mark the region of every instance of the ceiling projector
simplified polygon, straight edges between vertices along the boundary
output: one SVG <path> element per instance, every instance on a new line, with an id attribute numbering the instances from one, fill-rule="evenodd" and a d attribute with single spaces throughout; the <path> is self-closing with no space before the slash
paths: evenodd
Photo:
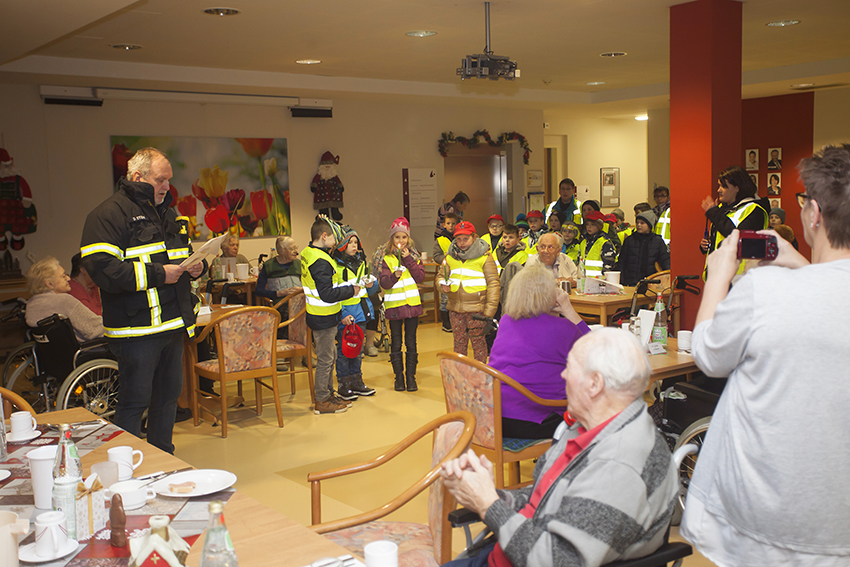
<path id="1" fill-rule="evenodd" d="M 494 55 L 490 47 L 490 3 L 485 1 L 485 24 L 486 46 L 483 54 L 467 55 L 461 62 L 461 67 L 457 69 L 457 74 L 464 80 L 468 78 L 488 78 L 495 81 L 501 78 L 512 80 L 520 77 L 520 72 L 515 61 L 511 61 L 509 57 Z"/>

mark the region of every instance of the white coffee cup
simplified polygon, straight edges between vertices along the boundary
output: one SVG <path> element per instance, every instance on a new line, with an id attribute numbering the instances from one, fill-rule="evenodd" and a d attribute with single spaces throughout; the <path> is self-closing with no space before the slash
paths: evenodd
<path id="1" fill-rule="evenodd" d="M 250 268 L 249 264 L 243 264 L 236 264 L 236 270 L 237 278 L 240 280 L 244 280 L 248 279 L 249 275 L 249 268 Z"/>
<path id="2" fill-rule="evenodd" d="M 398 546 L 394 542 L 383 540 L 368 543 L 364 548 L 365 563 L 367 567 L 398 567 Z"/>
<path id="3" fill-rule="evenodd" d="M 616 284 L 620 284 L 620 271 L 609 271 L 605 273 L 605 280 L 612 283 Z"/>
<path id="4" fill-rule="evenodd" d="M 11 414 L 10 418 L 11 426 L 11 432 L 13 436 L 20 438 L 32 433 L 37 425 L 35 417 L 28 411 L 19 411 Z"/>
<path id="5" fill-rule="evenodd" d="M 250 269 L 250 273 L 253 277 L 257 277 L 259 274 L 260 269 L 257 267 L 251 267 Z"/>
<path id="6" fill-rule="evenodd" d="M 691 347 L 692 331 L 686 331 L 682 330 L 677 333 L 678 347 L 678 351 L 690 351 Z"/>
<path id="7" fill-rule="evenodd" d="M 234 273 L 232 272 L 228 272 L 226 275 L 226 280 L 227 278 L 228 282 L 234 282 L 236 279 L 236 277 Z"/>
<path id="8" fill-rule="evenodd" d="M 119 468 L 118 479 L 122 481 L 131 479 L 133 475 L 133 471 L 143 462 L 143 454 L 141 450 L 134 450 L 129 446 L 120 446 L 111 448 L 107 452 L 108 456 L 108 460 L 117 463 Z M 138 462 L 133 462 L 136 455 L 140 456 Z"/>
<path id="9" fill-rule="evenodd" d="M 428 257 L 428 253 L 423 251 L 421 254 L 421 260 L 423 261 L 427 261 Z"/>
<path id="10" fill-rule="evenodd" d="M 119 482 L 119 467 L 117 463 L 113 461 L 105 461 L 93 464 L 91 467 L 91 474 L 97 474 L 103 486 L 107 487 Z"/>
<path id="11" fill-rule="evenodd" d="M 26 455 L 30 463 L 31 479 L 33 490 L 35 506 L 37 509 L 48 510 L 52 510 L 52 501 L 53 479 L 52 472 L 58 445 L 52 445 L 31 450 Z"/>
<path id="12" fill-rule="evenodd" d="M 122 496 L 123 504 L 125 510 L 132 510 L 140 508 L 145 505 L 146 501 L 156 497 L 156 491 L 149 485 L 145 485 L 146 481 L 142 481 L 133 479 L 119 482 L 114 484 L 109 487 L 109 491 L 108 498 L 111 499 L 112 495 L 119 494 Z"/>
<path id="13" fill-rule="evenodd" d="M 36 555 L 43 557 L 54 557 L 63 549 L 67 546 L 68 538 L 65 513 L 61 511 L 51 511 L 40 514 L 36 517 L 35 524 Z"/>

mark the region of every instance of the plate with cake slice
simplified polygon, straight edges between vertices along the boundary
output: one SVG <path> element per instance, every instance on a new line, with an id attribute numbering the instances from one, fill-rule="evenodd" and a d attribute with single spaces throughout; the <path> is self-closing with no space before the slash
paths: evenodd
<path id="1" fill-rule="evenodd" d="M 152 488 L 161 496 L 168 497 L 180 497 L 185 498 L 209 495 L 231 487 L 237 480 L 236 475 L 228 471 L 212 469 L 199 469 L 173 474 L 152 484 Z"/>

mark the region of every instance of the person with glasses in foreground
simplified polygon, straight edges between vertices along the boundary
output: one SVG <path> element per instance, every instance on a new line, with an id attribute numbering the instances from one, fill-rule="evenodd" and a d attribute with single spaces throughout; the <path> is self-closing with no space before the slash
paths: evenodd
<path id="1" fill-rule="evenodd" d="M 827 147 L 799 164 L 799 171 L 807 192 L 798 194 L 804 238 L 813 250 L 811 263 L 780 237 L 778 258 L 749 271 L 730 289 L 730 284 L 738 269 L 737 246 L 739 234 L 735 229 L 708 258 L 708 275 L 692 338 L 692 352 L 697 365 L 708 377 L 729 377 L 716 408 L 690 484 L 680 533 L 710 560 L 722 566 L 755 565 L 833 566 L 850 564 L 850 537 L 846 529 L 850 514 L 850 494 L 843 488 L 850 465 L 850 444 L 843 432 L 850 431 L 850 390 L 847 383 L 850 354 L 847 339 L 850 334 L 850 221 L 850 145 Z"/>

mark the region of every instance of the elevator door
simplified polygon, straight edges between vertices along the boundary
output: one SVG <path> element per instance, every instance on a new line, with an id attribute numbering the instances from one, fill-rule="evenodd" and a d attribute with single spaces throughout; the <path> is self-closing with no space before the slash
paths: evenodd
<path id="1" fill-rule="evenodd" d="M 513 220 L 507 218 L 508 206 L 507 179 L 507 157 L 497 149 L 488 147 L 472 150 L 458 150 L 450 153 L 445 159 L 444 167 L 445 177 L 445 194 L 443 202 L 449 201 L 461 190 L 470 197 L 470 202 L 464 213 L 464 219 L 473 223 L 479 236 L 487 233 L 486 219 L 494 214 L 501 214 L 509 224 Z"/>

